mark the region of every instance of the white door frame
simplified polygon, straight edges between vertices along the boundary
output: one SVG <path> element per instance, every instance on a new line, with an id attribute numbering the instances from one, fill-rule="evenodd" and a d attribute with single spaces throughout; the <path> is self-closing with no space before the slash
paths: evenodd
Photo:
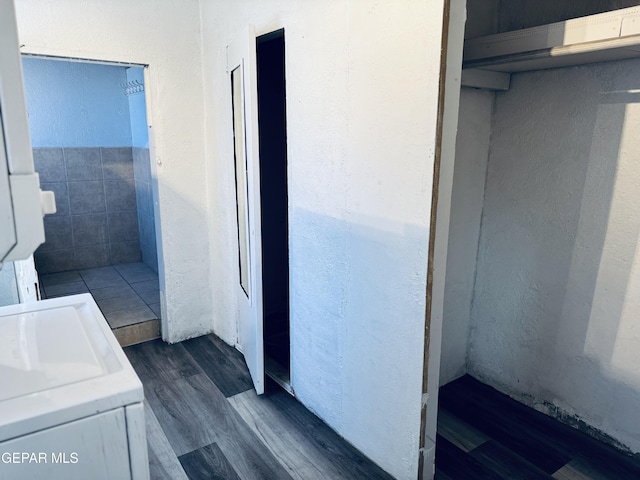
<path id="1" fill-rule="evenodd" d="M 457 131 L 461 73 L 466 15 L 466 0 L 445 0 L 444 4 L 438 109 L 438 117 L 431 211 L 426 299 L 425 330 L 420 450 L 418 480 L 431 480 L 435 472 L 435 446 L 437 426 L 439 379 L 447 254 L 455 156 L 455 145 Z"/>
<path id="2" fill-rule="evenodd" d="M 242 97 L 241 102 L 242 121 L 236 123 L 242 131 L 239 147 L 244 147 L 244 159 L 236 159 L 236 144 L 234 144 L 234 163 L 236 167 L 236 173 L 241 173 L 237 166 L 244 164 L 246 176 L 242 181 L 246 183 L 246 199 L 239 198 L 237 177 L 236 184 L 239 265 L 248 271 L 239 272 L 239 280 L 236 289 L 238 301 L 238 334 L 237 347 L 243 354 L 251 375 L 257 395 L 264 393 L 265 376 L 264 369 L 263 316 L 262 261 L 260 176 L 258 121 L 256 39 L 254 26 L 249 26 L 233 43 L 227 46 L 227 69 L 230 88 L 236 75 L 240 75 Z M 246 239 L 243 245 L 241 221 L 246 221 Z M 246 255 L 243 263 L 241 248 L 247 248 Z M 242 285 L 247 280 L 242 273 L 248 274 L 248 284 Z M 246 210 L 242 216 L 243 201 Z M 232 110 L 235 106 L 232 99 Z M 233 94 L 232 87 L 229 92 Z"/>

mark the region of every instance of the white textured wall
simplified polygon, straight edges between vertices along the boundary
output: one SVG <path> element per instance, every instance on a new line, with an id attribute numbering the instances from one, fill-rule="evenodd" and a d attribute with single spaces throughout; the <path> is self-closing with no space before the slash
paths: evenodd
<path id="1" fill-rule="evenodd" d="M 20 303 L 32 302 L 38 300 L 39 294 L 38 277 L 33 256 L 31 256 L 24 260 L 20 260 L 13 262 L 15 271 L 16 283 Z"/>
<path id="2" fill-rule="evenodd" d="M 0 270 L 0 306 L 10 305 L 19 303 L 18 287 L 16 278 L 14 262 L 6 262 Z"/>
<path id="3" fill-rule="evenodd" d="M 149 65 L 147 88 L 147 106 L 151 113 L 154 141 L 152 152 L 157 163 L 158 197 L 162 237 L 158 247 L 163 253 L 164 265 L 160 266 L 161 288 L 163 300 L 163 337 L 171 342 L 212 331 L 211 276 L 209 250 L 206 175 L 204 151 L 201 50 L 199 2 L 195 0 L 177 2 L 170 0 L 111 1 L 91 0 L 80 2 L 73 0 L 18 0 L 16 4 L 20 41 L 24 52 L 60 56 L 126 62 Z"/>
<path id="4" fill-rule="evenodd" d="M 215 330 L 229 342 L 235 342 L 238 271 L 234 195 L 231 106 L 224 47 L 251 22 L 260 34 L 285 27 L 287 100 L 292 360 L 292 383 L 299 399 L 368 456 L 399 479 L 415 479 L 417 472 L 429 217 L 436 121 L 442 2 L 353 0 L 299 2 L 290 0 L 230 1 L 202 2 L 207 150 L 214 222 L 212 261 L 217 269 L 214 281 Z"/>
<path id="5" fill-rule="evenodd" d="M 497 94 L 473 307 L 469 365 L 472 374 L 547 412 L 577 416 L 635 451 L 640 451 L 640 332 L 639 323 L 640 251 L 637 244 L 640 231 L 640 136 L 640 60 L 514 75 L 510 91 Z"/>
<path id="6" fill-rule="evenodd" d="M 474 89 L 462 88 L 460 100 L 450 223 L 445 291 L 440 378 L 440 385 L 445 384 L 466 373 L 469 329 L 480 227 L 485 184 L 485 179 L 491 132 L 492 110 L 495 96 L 493 92 Z"/>

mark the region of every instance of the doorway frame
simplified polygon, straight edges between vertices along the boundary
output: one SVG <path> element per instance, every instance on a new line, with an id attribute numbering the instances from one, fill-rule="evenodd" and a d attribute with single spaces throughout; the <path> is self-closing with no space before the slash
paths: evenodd
<path id="1" fill-rule="evenodd" d="M 286 225 L 287 232 L 286 236 L 287 248 L 287 314 L 289 349 L 289 362 L 286 371 L 282 371 L 277 363 L 267 361 L 266 348 L 263 348 L 265 361 L 264 366 L 265 375 L 270 378 L 287 392 L 295 397 L 295 391 L 292 384 L 291 343 L 291 301 L 292 279 L 289 261 L 290 247 L 290 213 L 289 204 L 287 199 L 286 216 L 287 220 Z M 288 200 L 290 192 L 289 185 L 289 146 L 286 140 L 288 131 L 287 124 L 288 113 L 287 108 L 287 66 L 286 27 L 282 26 L 270 28 L 264 33 L 255 32 L 256 46 L 256 73 L 258 69 L 258 46 L 260 42 L 268 42 L 281 36 L 283 42 L 284 94 L 285 109 L 284 113 L 286 181 L 286 193 Z M 264 344 L 265 319 L 264 310 L 264 281 L 263 286 L 263 346 Z M 258 113 L 258 134 L 260 139 L 259 111 Z M 260 178 L 262 175 L 262 162 L 260 158 Z M 258 92 L 257 103 L 260 106 L 260 96 Z M 264 259 L 260 258 L 264 267 Z M 260 199 L 261 207 L 262 214 L 262 199 Z M 259 87 L 259 81 L 256 86 Z M 262 198 L 262 189 L 260 194 Z M 263 247 L 261 238 L 261 246 Z"/>
<path id="2" fill-rule="evenodd" d="M 158 263 L 158 277 L 159 281 L 161 317 L 160 322 L 160 335 L 164 339 L 168 331 L 166 299 L 164 294 L 165 290 L 165 266 L 163 250 L 160 204 L 158 196 L 158 181 L 157 168 L 161 163 L 156 151 L 153 127 L 154 123 L 154 117 L 152 111 L 153 100 L 150 87 L 153 69 L 152 64 L 141 62 L 129 62 L 113 60 L 107 60 L 96 58 L 89 58 L 52 54 L 26 50 L 20 52 L 21 57 L 60 61 L 96 64 L 110 66 L 143 68 L 144 80 L 144 89 L 147 127 L 149 143 L 150 164 L 152 181 L 152 192 L 156 241 L 156 251 Z"/>
<path id="3" fill-rule="evenodd" d="M 433 181 L 429 235 L 425 316 L 423 374 L 418 471 L 418 480 L 432 479 L 435 473 L 435 445 L 437 425 L 439 380 L 447 255 L 455 157 L 455 146 L 457 131 L 465 25 L 466 21 L 466 0 L 444 0 L 443 14 L 436 136 L 434 159 Z"/>

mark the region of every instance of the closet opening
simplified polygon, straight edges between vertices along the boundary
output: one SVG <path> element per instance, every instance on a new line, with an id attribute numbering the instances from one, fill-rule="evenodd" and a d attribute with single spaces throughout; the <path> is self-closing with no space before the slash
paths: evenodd
<path id="1" fill-rule="evenodd" d="M 257 66 L 258 108 L 260 174 L 263 306 L 265 373 L 292 394 L 290 379 L 289 284 L 287 150 L 286 121 L 285 52 L 284 29 L 258 37 L 256 41 Z"/>
<path id="2" fill-rule="evenodd" d="M 629 421 L 636 417 L 633 405 L 622 400 L 640 395 L 640 380 L 631 359 L 640 344 L 639 332 L 631 327 L 638 309 L 632 294 L 638 269 L 637 256 L 640 246 L 640 220 L 629 213 L 640 199 L 636 185 L 640 172 L 636 159 L 639 146 L 636 130 L 640 117 L 640 47 L 639 8 L 634 1 L 581 3 L 543 1 L 528 9 L 522 2 L 468 0 L 458 123 L 455 161 L 450 206 L 446 204 L 438 214 L 450 213 L 445 285 L 440 380 L 442 386 L 468 375 L 524 404 L 630 453 L 640 452 L 640 444 Z"/>

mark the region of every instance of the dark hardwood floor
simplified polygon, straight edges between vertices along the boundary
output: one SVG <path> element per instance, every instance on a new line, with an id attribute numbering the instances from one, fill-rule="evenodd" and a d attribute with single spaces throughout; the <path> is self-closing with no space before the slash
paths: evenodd
<path id="1" fill-rule="evenodd" d="M 303 480 L 326 479 L 392 479 L 283 390 L 270 382 L 264 396 L 256 396 L 242 356 L 215 336 L 210 335 L 171 345 L 156 340 L 124 349 L 145 387 L 146 416 L 151 478 L 172 480 L 229 479 Z M 592 480 L 640 480 L 640 460 L 630 457 L 587 435 L 520 404 L 469 376 L 465 376 L 441 388 L 436 453 L 436 480 L 523 479 Z"/>
<path id="2" fill-rule="evenodd" d="M 144 385 L 146 402 L 145 407 L 151 478 L 172 480 L 187 479 L 263 479 L 267 480 L 290 479 L 310 480 L 317 479 L 392 479 L 387 474 L 333 431 L 292 397 L 274 384 L 269 384 L 266 395 L 256 396 L 242 356 L 215 336 L 210 335 L 171 345 L 157 340 L 125 348 L 126 353 Z"/>
<path id="3" fill-rule="evenodd" d="M 464 376 L 440 389 L 437 445 L 436 450 L 436 480 L 497 479 L 620 480 L 640 479 L 640 459 L 628 456 L 608 445 L 517 402 L 469 376 Z"/>

